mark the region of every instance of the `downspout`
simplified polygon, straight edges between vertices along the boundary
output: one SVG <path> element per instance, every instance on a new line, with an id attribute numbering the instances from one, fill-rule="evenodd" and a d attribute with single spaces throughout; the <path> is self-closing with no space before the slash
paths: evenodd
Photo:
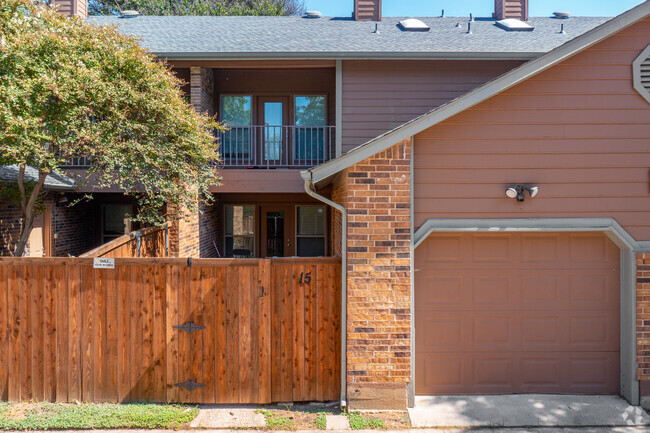
<path id="1" fill-rule="evenodd" d="M 301 171 L 301 175 L 304 181 L 304 188 L 306 193 L 310 196 L 336 209 L 341 213 L 342 219 L 342 227 L 341 234 L 342 249 L 341 253 L 342 257 L 341 288 L 341 384 L 340 405 L 342 410 L 347 407 L 347 358 L 347 278 L 347 212 L 344 206 L 334 202 L 318 194 L 313 190 L 312 175 L 310 171 Z"/>

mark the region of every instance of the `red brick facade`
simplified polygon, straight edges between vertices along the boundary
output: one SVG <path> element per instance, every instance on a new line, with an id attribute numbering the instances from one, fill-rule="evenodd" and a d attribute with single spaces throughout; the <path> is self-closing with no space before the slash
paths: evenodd
<path id="1" fill-rule="evenodd" d="M 650 253 L 637 253 L 637 260 L 636 288 L 637 336 L 637 380 L 646 382 L 650 381 Z"/>
<path id="2" fill-rule="evenodd" d="M 371 408 L 382 409 L 404 408 L 406 404 L 406 386 L 411 376 L 411 275 L 410 166 L 411 144 L 409 139 L 346 170 L 335 180 L 332 196 L 334 200 L 344 204 L 348 212 L 348 243 L 347 247 L 348 269 L 347 283 L 348 287 L 347 360 L 348 403 L 351 409 Z M 336 216 L 334 227 L 340 227 L 340 217 Z"/>

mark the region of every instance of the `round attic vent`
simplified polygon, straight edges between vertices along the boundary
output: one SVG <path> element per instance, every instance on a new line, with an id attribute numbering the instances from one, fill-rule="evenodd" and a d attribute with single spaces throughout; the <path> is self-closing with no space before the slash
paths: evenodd
<path id="1" fill-rule="evenodd" d="M 308 18 L 314 19 L 317 18 L 321 18 L 322 15 L 320 11 L 306 11 L 305 13 L 305 17 Z"/>
<path id="2" fill-rule="evenodd" d="M 565 11 L 557 11 L 553 13 L 554 17 L 558 19 L 567 19 L 570 17 L 570 13 Z"/>
<path id="3" fill-rule="evenodd" d="M 126 10 L 120 12 L 120 17 L 123 18 L 134 18 L 138 16 L 139 16 L 139 12 L 134 10 Z"/>

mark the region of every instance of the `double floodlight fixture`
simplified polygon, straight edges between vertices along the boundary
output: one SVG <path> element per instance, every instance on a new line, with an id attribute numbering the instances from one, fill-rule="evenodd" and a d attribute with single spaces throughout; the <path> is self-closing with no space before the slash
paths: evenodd
<path id="1" fill-rule="evenodd" d="M 539 191 L 539 186 L 519 185 L 514 185 L 507 188 L 505 192 L 507 197 L 515 199 L 519 202 L 523 202 L 525 199 L 525 192 L 527 192 L 531 198 L 535 197 Z"/>

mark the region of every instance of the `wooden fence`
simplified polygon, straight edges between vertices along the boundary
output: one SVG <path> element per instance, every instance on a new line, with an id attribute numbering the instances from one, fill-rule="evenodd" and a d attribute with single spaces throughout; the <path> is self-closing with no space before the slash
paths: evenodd
<path id="1" fill-rule="evenodd" d="M 115 269 L 93 269 L 93 259 L 71 258 L 7 258 L 0 262 L 0 399 L 18 401 L 30 400 L 116 402 L 140 401 L 206 403 L 264 403 L 290 401 L 329 401 L 338 399 L 340 388 L 340 289 L 341 263 L 337 258 L 235 259 L 115 259 Z"/>
<path id="2" fill-rule="evenodd" d="M 157 257 L 167 257 L 168 247 L 167 243 L 168 237 L 167 227 L 151 227 L 135 231 L 117 238 L 90 251 L 81 255 L 80 257 L 92 257 L 125 258 L 146 257 L 150 258 Z"/>

